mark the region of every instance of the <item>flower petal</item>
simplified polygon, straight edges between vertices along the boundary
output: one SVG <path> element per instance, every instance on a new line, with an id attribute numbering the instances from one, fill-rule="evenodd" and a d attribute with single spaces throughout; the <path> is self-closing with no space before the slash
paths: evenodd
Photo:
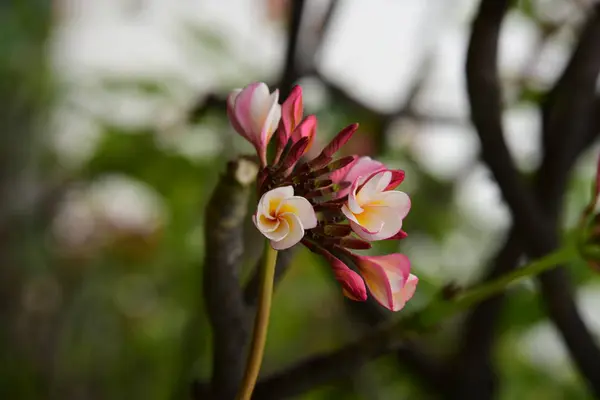
<path id="1" fill-rule="evenodd" d="M 340 264 L 346 268 L 341 268 L 341 266 L 335 267 L 331 265 L 336 279 L 342 286 L 342 293 L 348 298 L 355 301 L 366 301 L 367 297 L 367 293 L 364 281 L 359 274 L 349 268 L 345 264 Z"/>
<path id="2" fill-rule="evenodd" d="M 358 202 L 362 207 L 366 204 L 378 193 L 382 192 L 389 183 L 391 179 L 391 172 L 387 171 L 381 171 L 372 175 L 369 179 L 365 181 L 364 185 L 358 190 L 356 197 Z"/>
<path id="3" fill-rule="evenodd" d="M 356 179 L 351 186 L 350 189 L 348 196 L 347 207 L 349 211 L 355 214 L 363 212 L 363 210 L 356 198 L 356 193 L 359 183 L 359 179 Z"/>
<path id="4" fill-rule="evenodd" d="M 281 132 L 283 133 L 280 140 L 285 144 L 294 130 L 301 120 L 303 112 L 303 105 L 302 90 L 300 86 L 296 85 L 292 89 L 289 95 L 282 105 L 282 122 L 283 128 Z"/>
<path id="5" fill-rule="evenodd" d="M 395 298 L 397 296 L 399 298 L 395 299 L 396 307 L 403 308 L 406 302 L 410 300 L 413 296 L 416 290 L 417 285 L 419 280 L 414 274 L 410 274 L 402 290 L 394 294 Z"/>
<path id="6" fill-rule="evenodd" d="M 234 108 L 233 108 L 235 117 L 241 127 L 246 133 L 250 141 L 257 145 L 257 136 L 260 131 L 256 131 L 253 117 L 252 116 L 252 110 L 254 106 L 254 92 L 260 87 L 266 84 L 259 82 L 255 82 L 245 87 L 237 96 L 235 100 Z M 267 93 L 268 95 L 268 88 Z"/>
<path id="7" fill-rule="evenodd" d="M 317 119 L 315 115 L 309 115 L 295 128 L 291 135 L 292 142 L 296 142 L 302 138 L 305 137 L 309 138 L 309 142 L 306 151 L 310 148 L 315 136 L 317 127 Z"/>
<path id="8" fill-rule="evenodd" d="M 317 220 L 316 215 L 312 206 L 306 198 L 299 196 L 293 196 L 282 201 L 277 211 L 278 214 L 293 213 L 298 217 L 304 229 L 311 229 L 317 226 Z"/>
<path id="9" fill-rule="evenodd" d="M 344 295 L 352 300 L 359 301 L 365 301 L 367 298 L 367 293 L 364 281 L 359 274 L 354 271 L 332 254 L 324 249 L 314 246 L 308 246 L 311 251 L 318 253 L 324 256 L 331 266 L 336 279 L 342 286 L 342 290 Z"/>
<path id="10" fill-rule="evenodd" d="M 227 114 L 231 124 L 234 129 L 241 135 L 248 140 L 250 139 L 238 121 L 234 111 L 234 107 L 236 99 L 243 89 L 235 89 L 228 95 L 227 102 Z"/>
<path id="11" fill-rule="evenodd" d="M 401 240 L 406 238 L 407 236 L 408 238 L 408 234 L 402 230 L 399 231 L 399 232 L 392 236 L 386 239 L 387 240 Z"/>
<path id="12" fill-rule="evenodd" d="M 357 220 L 354 213 L 352 212 L 346 204 L 344 204 L 343 206 L 342 204 L 341 210 L 344 215 L 348 220 L 352 222 L 357 223 Z"/>
<path id="13" fill-rule="evenodd" d="M 345 144 L 349 141 L 352 136 L 358 129 L 358 124 L 354 123 L 341 130 L 322 151 L 319 157 L 326 158 L 330 157 L 334 154 Z"/>
<path id="14" fill-rule="evenodd" d="M 347 180 L 351 182 L 355 182 L 352 180 L 346 179 L 350 170 L 354 167 L 360 159 L 361 158 L 357 159 L 356 159 L 351 163 L 342 168 L 338 169 L 334 171 L 329 175 L 329 179 L 330 179 L 335 183 L 339 183 L 345 180 Z"/>
<path id="15" fill-rule="evenodd" d="M 418 281 L 412 280 L 410 286 L 406 286 L 408 280 L 410 275 L 410 261 L 405 255 L 396 253 L 382 256 L 364 256 L 352 255 L 355 261 L 357 266 L 364 278 L 368 288 L 377 301 L 385 307 L 393 311 L 398 311 L 403 308 L 406 302 L 414 293 L 414 289 Z"/>
<path id="16" fill-rule="evenodd" d="M 288 233 L 284 237 L 279 240 L 275 241 L 271 240 L 271 246 L 276 250 L 283 250 L 291 247 L 298 243 L 302 239 L 304 235 L 304 230 L 301 223 L 299 218 L 293 213 L 285 213 L 280 215 L 280 220 L 282 225 L 284 224 L 288 226 Z"/>
<path id="17" fill-rule="evenodd" d="M 277 209 L 281 201 L 294 195 L 294 191 L 292 186 L 284 186 L 271 190 L 264 194 L 259 201 L 258 212 L 262 213 L 267 216 L 272 216 L 273 218 Z"/>
<path id="18" fill-rule="evenodd" d="M 375 300 L 388 309 L 393 310 L 394 302 L 393 296 L 390 283 L 384 271 L 375 264 L 371 266 L 361 268 L 361 274 L 363 277 L 368 288 Z"/>
<path id="19" fill-rule="evenodd" d="M 335 184 L 344 181 L 353 182 L 360 177 L 358 184 L 360 186 L 371 174 L 385 170 L 387 169 L 381 162 L 374 160 L 367 156 L 364 156 L 359 158 L 347 166 L 337 170 L 330 174 L 330 178 Z M 336 197 L 340 198 L 346 195 L 349 191 L 349 189 L 339 190 Z"/>
<path id="20" fill-rule="evenodd" d="M 260 121 L 261 125 L 259 132 L 260 132 L 261 150 L 264 149 L 265 152 L 268 144 L 280 121 L 281 115 L 281 107 L 278 103 L 279 90 L 275 90 L 267 102 L 267 112 L 264 118 Z M 270 100 L 270 104 L 268 103 Z"/>
<path id="21" fill-rule="evenodd" d="M 253 220 L 258 229 L 263 233 L 268 232 L 273 232 L 278 228 L 280 223 L 278 219 L 273 219 L 268 217 L 263 214 L 253 215 Z"/>
<path id="22" fill-rule="evenodd" d="M 405 177 L 405 172 L 402 170 L 388 170 L 390 171 L 392 175 L 390 183 L 389 183 L 385 189 L 387 191 L 395 189 L 396 187 L 402 183 Z"/>
<path id="23" fill-rule="evenodd" d="M 393 209 L 386 207 L 366 207 L 364 214 L 367 216 L 363 218 L 357 218 L 356 222 L 351 220 L 350 224 L 355 233 L 362 239 L 370 241 L 384 240 L 394 236 L 402 229 L 402 220 L 399 216 Z"/>
<path id="24" fill-rule="evenodd" d="M 281 240 L 286 237 L 289 233 L 290 229 L 289 225 L 287 221 L 282 219 L 278 220 L 277 227 L 273 230 L 262 230 L 257 220 L 256 216 L 253 216 L 253 221 L 255 225 L 264 236 L 273 241 L 277 241 Z"/>
<path id="25" fill-rule="evenodd" d="M 384 164 L 378 161 L 372 159 L 369 157 L 365 156 L 358 159 L 358 161 L 354 164 L 352 169 L 348 173 L 348 174 L 344 180 L 353 181 L 360 176 L 367 177 L 371 174 L 382 171 L 386 169 Z"/>
<path id="26" fill-rule="evenodd" d="M 253 92 L 250 107 L 250 117 L 253 122 L 252 128 L 255 133 L 258 133 L 262 131 L 269 112 L 271 109 L 272 102 L 268 87 L 265 83 L 260 82 L 255 88 Z"/>
<path id="27" fill-rule="evenodd" d="M 388 207 L 393 209 L 399 215 L 400 219 L 404 219 L 408 213 L 411 206 L 411 202 L 409 197 L 406 193 L 398 191 L 388 191 L 377 194 L 369 204 L 369 207 Z"/>
<path id="28" fill-rule="evenodd" d="M 362 228 L 368 232 L 374 234 L 380 232 L 386 223 L 386 218 L 389 218 L 392 214 L 391 210 L 387 208 L 383 207 L 365 207 L 363 212 L 359 214 L 355 214 L 356 222 Z"/>

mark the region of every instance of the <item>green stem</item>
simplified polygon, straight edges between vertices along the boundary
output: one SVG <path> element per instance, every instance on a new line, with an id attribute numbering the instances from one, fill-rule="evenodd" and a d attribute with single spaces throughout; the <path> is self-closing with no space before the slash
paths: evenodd
<path id="1" fill-rule="evenodd" d="M 241 386 L 237 396 L 237 400 L 250 400 L 254 388 L 258 377 L 263 357 L 269 321 L 273 288 L 277 251 L 272 248 L 268 240 L 266 240 L 261 269 L 262 274 L 257 308 L 257 312 L 255 317 L 253 335 L 250 347 L 245 371 Z"/>
<path id="2" fill-rule="evenodd" d="M 528 264 L 498 278 L 490 282 L 486 283 L 467 291 L 457 298 L 456 304 L 463 308 L 467 308 L 474 304 L 501 292 L 510 284 L 525 278 L 536 276 L 563 263 L 570 261 L 573 257 L 573 249 L 566 247 L 537 260 L 532 261 Z"/>
<path id="3" fill-rule="evenodd" d="M 528 277 L 532 277 L 569 261 L 573 258 L 574 250 L 567 246 L 543 257 L 487 283 L 482 284 L 466 290 L 450 300 L 446 300 L 432 303 L 408 319 L 409 320 L 414 320 L 418 326 L 423 327 L 434 325 L 444 318 L 469 308 L 474 305 L 479 303 L 484 300 L 500 293 L 505 290 L 507 286 Z"/>

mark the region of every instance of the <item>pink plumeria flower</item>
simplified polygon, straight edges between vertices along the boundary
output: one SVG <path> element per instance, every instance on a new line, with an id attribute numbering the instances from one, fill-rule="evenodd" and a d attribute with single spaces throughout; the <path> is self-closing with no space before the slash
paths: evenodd
<path id="1" fill-rule="evenodd" d="M 392 311 L 399 311 L 405 306 L 406 302 L 412 298 L 415 292 L 418 281 L 418 278 L 414 275 L 410 274 L 410 261 L 405 255 L 396 253 L 387 255 L 377 256 L 363 256 L 352 254 L 352 257 L 356 265 L 365 281 L 370 292 L 377 301 L 382 305 Z"/>
<path id="2" fill-rule="evenodd" d="M 333 172 L 330 176 L 330 179 L 335 183 L 347 182 L 352 183 L 359 178 L 358 185 L 362 185 L 370 175 L 376 172 L 382 171 L 387 169 L 384 164 L 378 161 L 374 160 L 367 156 L 364 156 L 357 159 L 346 167 Z M 349 193 L 350 189 L 346 188 L 338 192 L 338 197 L 343 197 Z"/>
<path id="3" fill-rule="evenodd" d="M 235 130 L 241 135 L 253 144 L 256 149 L 263 166 L 267 164 L 266 158 L 267 146 L 279 124 L 281 117 L 281 107 L 278 103 L 279 95 L 278 89 L 270 94 L 266 83 L 257 82 L 249 85 L 242 89 L 237 89 L 231 92 L 227 100 L 227 110 L 230 121 Z"/>
<path id="4" fill-rule="evenodd" d="M 292 89 L 289 95 L 282 105 L 282 112 L 281 125 L 278 131 L 278 146 L 276 160 L 281 153 L 291 137 L 292 133 L 301 122 L 303 114 L 303 103 L 302 90 L 300 86 L 296 85 Z"/>
<path id="5" fill-rule="evenodd" d="M 403 220 L 410 210 L 411 203 L 407 193 L 391 190 L 401 183 L 405 174 L 401 171 L 384 170 L 371 175 L 361 184 L 361 177 L 357 178 L 352 185 L 347 200 L 340 210 L 348 219 L 353 230 L 358 236 L 365 240 L 372 241 L 388 239 L 398 234 L 401 230 Z"/>
<path id="6" fill-rule="evenodd" d="M 294 190 L 292 186 L 286 186 L 270 190 L 263 195 L 259 201 L 257 211 L 253 218 L 253 222 L 262 234 L 266 237 L 271 240 L 272 247 L 277 250 L 283 250 L 291 247 L 297 243 L 303 238 L 306 229 L 311 229 L 317 226 L 317 219 L 312 206 L 308 200 L 300 196 L 294 196 Z"/>

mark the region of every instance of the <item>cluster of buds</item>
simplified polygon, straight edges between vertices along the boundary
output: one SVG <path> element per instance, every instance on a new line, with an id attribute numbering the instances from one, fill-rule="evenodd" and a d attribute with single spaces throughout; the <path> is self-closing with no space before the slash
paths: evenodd
<path id="1" fill-rule="evenodd" d="M 316 134 L 317 120 L 314 115 L 303 117 L 302 89 L 296 85 L 282 105 L 278 104 L 278 90 L 271 93 L 265 83 L 253 83 L 243 89 L 233 90 L 228 99 L 228 115 L 233 128 L 256 148 L 262 166 L 257 179 L 257 188 L 260 200 L 253 221 L 260 232 L 271 241 L 272 247 L 277 250 L 286 249 L 300 242 L 313 252 L 322 255 L 330 264 L 336 278 L 342 286 L 344 295 L 353 300 L 362 301 L 367 300 L 367 289 L 380 304 L 393 311 L 401 310 L 415 292 L 418 278 L 410 273 L 410 262 L 404 254 L 392 254 L 377 256 L 363 256 L 350 251 L 370 249 L 372 241 L 401 239 L 407 236 L 402 229 L 402 222 L 410 208 L 410 199 L 406 193 L 395 190 L 405 177 L 402 170 L 391 170 L 381 163 L 366 157 L 350 156 L 334 159 L 334 156 L 358 129 L 357 123 L 346 127 L 312 160 L 306 160 L 304 156 L 313 143 Z M 267 146 L 275 136 L 274 156 L 268 157 Z M 356 271 L 346 265 L 353 265 Z"/>

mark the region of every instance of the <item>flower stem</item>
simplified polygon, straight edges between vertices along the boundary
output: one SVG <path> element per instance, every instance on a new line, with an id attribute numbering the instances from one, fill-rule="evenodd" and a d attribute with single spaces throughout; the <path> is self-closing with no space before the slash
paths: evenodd
<path id="1" fill-rule="evenodd" d="M 515 270 L 489 282 L 468 289 L 449 300 L 435 301 L 407 319 L 421 327 L 428 327 L 451 315 L 467 309 L 474 305 L 502 292 L 509 285 L 522 279 L 535 276 L 573 259 L 575 250 L 571 247 L 567 246 L 534 261 L 533 261 Z"/>
<path id="2" fill-rule="evenodd" d="M 266 239 L 261 268 L 262 274 L 256 316 L 255 315 L 253 334 L 251 342 L 245 371 L 241 386 L 237 396 L 237 400 L 250 400 L 254 388 L 258 377 L 263 357 L 268 327 L 272 296 L 273 291 L 274 275 L 277 255 L 277 251 L 272 248 Z"/>
<path id="3" fill-rule="evenodd" d="M 536 276 L 563 263 L 567 262 L 573 258 L 573 250 L 569 247 L 565 247 L 547 255 L 544 257 L 533 261 L 496 279 L 473 288 L 458 296 L 455 305 L 463 309 L 468 307 L 501 292 L 510 284 L 525 278 Z"/>

